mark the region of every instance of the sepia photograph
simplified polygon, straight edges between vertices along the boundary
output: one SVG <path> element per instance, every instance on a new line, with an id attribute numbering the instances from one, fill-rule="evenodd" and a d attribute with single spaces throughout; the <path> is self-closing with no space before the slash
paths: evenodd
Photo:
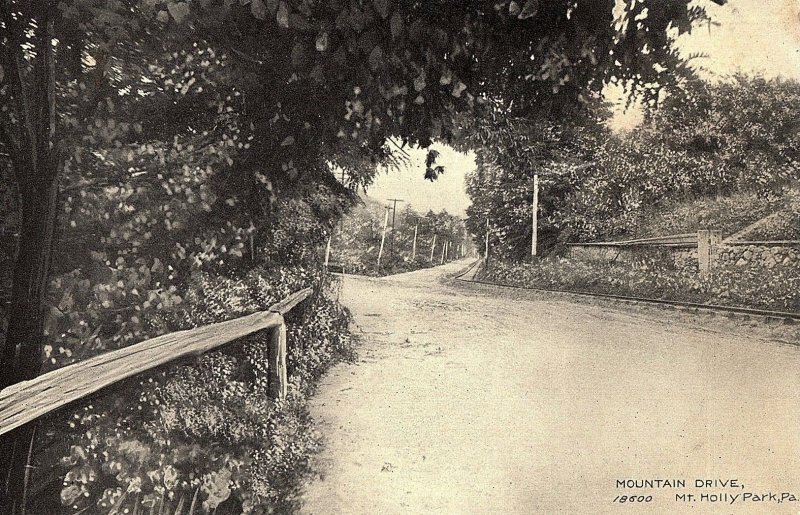
<path id="1" fill-rule="evenodd" d="M 0 0 L 0 515 L 177 515 L 800 514 L 800 0 Z"/>

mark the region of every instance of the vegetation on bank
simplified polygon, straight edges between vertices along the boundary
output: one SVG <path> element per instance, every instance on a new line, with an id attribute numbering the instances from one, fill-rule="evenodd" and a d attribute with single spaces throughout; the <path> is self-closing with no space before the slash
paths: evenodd
<path id="1" fill-rule="evenodd" d="M 298 482 L 309 470 L 309 459 L 319 446 L 307 411 L 306 399 L 318 377 L 333 363 L 353 355 L 347 327 L 349 315 L 336 301 L 335 283 L 316 284 L 317 294 L 289 317 L 290 389 L 286 401 L 274 402 L 267 398 L 267 336 L 261 332 L 203 356 L 190 365 L 174 365 L 137 377 L 48 420 L 48 431 L 59 434 L 56 445 L 38 456 L 34 484 L 41 486 L 46 475 L 64 479 L 56 499 L 48 488 L 30 506 L 35 513 L 57 513 L 61 505 L 73 512 L 108 513 L 187 513 L 193 505 L 196 513 L 239 514 L 287 513 L 295 508 Z M 267 308 L 275 292 L 269 288 L 269 275 L 257 270 L 238 280 L 209 280 L 195 294 L 202 298 L 194 307 L 196 315 L 213 319 L 228 318 Z M 60 465 L 53 467 L 54 457 L 60 456 Z"/>
<path id="2" fill-rule="evenodd" d="M 52 368 L 165 333 L 231 319 L 262 310 L 295 291 L 312 286 L 315 295 L 288 315 L 290 393 L 286 402 L 273 403 L 267 396 L 267 346 L 263 334 L 253 335 L 192 362 L 167 366 L 119 385 L 42 420 L 34 455 L 32 510 L 36 513 L 161 513 L 187 511 L 194 504 L 196 513 L 267 513 L 291 511 L 299 479 L 308 469 L 308 459 L 318 446 L 304 404 L 317 379 L 332 363 L 352 356 L 348 326 L 349 314 L 338 302 L 337 284 L 324 272 L 319 251 L 327 222 L 313 207 L 324 198 L 315 193 L 296 191 L 293 199 L 273 205 L 273 224 L 238 236 L 240 243 L 227 243 L 224 227 L 220 232 L 217 247 L 207 247 L 206 259 L 190 265 L 175 249 L 192 245 L 187 239 L 198 227 L 185 223 L 195 214 L 184 209 L 171 217 L 173 244 L 150 246 L 136 235 L 154 230 L 146 209 L 118 213 L 109 219 L 74 215 L 76 236 L 84 228 L 101 237 L 104 250 L 95 249 L 91 237 L 83 237 L 83 248 L 59 259 L 55 267 L 67 270 L 52 278 L 50 289 L 51 310 L 46 321 L 49 343 L 44 347 L 45 369 Z M 100 212 L 109 211 L 118 199 L 115 191 L 103 188 L 85 196 Z M 152 203 L 154 195 L 144 188 L 125 197 L 131 205 L 144 196 Z M 132 232 L 127 239 L 108 237 L 123 230 Z"/>
<path id="3" fill-rule="evenodd" d="M 468 191 L 473 201 L 467 225 L 478 241 L 483 241 L 488 218 L 490 246 L 496 254 L 515 260 L 525 259 L 531 239 L 532 176 L 540 174 L 539 241 L 542 252 L 566 242 L 604 241 L 714 229 L 730 235 L 765 216 L 789 207 L 789 195 L 800 179 L 800 142 L 795 114 L 800 107 L 800 84 L 794 81 L 738 75 L 712 85 L 689 75 L 681 87 L 667 92 L 662 100 L 647 107 L 644 124 L 626 133 L 614 135 L 603 123 L 609 113 L 600 105 L 593 107 L 592 116 L 550 122 L 502 118 L 483 125 L 485 146 L 477 152 L 479 168 L 468 180 Z M 762 235 L 783 240 L 794 232 L 789 221 L 781 225 L 789 232 L 783 235 L 777 226 Z"/>
<path id="4" fill-rule="evenodd" d="M 700 229 L 720 230 L 725 237 L 738 233 L 744 240 L 797 239 L 800 217 L 796 190 L 800 177 L 800 141 L 795 113 L 800 107 L 799 82 L 737 75 L 711 85 L 688 73 L 682 86 L 646 108 L 643 125 L 623 134 L 613 134 L 602 124 L 607 114 L 599 104 L 588 117 L 558 123 L 500 119 L 487 127 L 485 139 L 494 143 L 478 151 L 479 169 L 468 178 L 468 190 L 473 201 L 467 225 L 482 243 L 489 219 L 490 266 L 482 278 L 511 284 L 800 312 L 800 268 L 796 260 L 783 258 L 745 263 L 737 258 L 717 261 L 708 277 L 700 278 L 696 259 L 676 264 L 673 258 L 655 251 L 635 260 L 610 262 L 564 258 L 564 243 L 618 240 L 694 232 Z M 540 174 L 539 253 L 544 259 L 530 259 L 532 174 Z"/>
<path id="5" fill-rule="evenodd" d="M 729 195 L 712 196 L 685 201 L 669 200 L 654 208 L 649 209 L 643 208 L 638 216 L 629 222 L 627 232 L 624 238 L 643 238 L 686 233 L 693 233 L 700 229 L 712 229 L 721 231 L 723 237 L 727 237 L 764 218 L 785 209 L 787 202 L 785 196 L 737 192 Z"/>
<path id="6" fill-rule="evenodd" d="M 690 302 L 794 312 L 800 312 L 800 268 L 794 263 L 772 267 L 741 267 L 732 262 L 721 264 L 705 279 L 698 274 L 696 260 L 689 260 L 678 264 L 662 255 L 637 260 L 608 262 L 552 257 L 529 263 L 491 260 L 488 269 L 483 269 L 477 274 L 479 279 L 516 286 L 572 291 L 578 291 Z"/>

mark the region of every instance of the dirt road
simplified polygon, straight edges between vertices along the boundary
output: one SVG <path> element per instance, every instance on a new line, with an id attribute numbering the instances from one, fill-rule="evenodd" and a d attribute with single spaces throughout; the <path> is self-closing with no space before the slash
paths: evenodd
<path id="1" fill-rule="evenodd" d="M 353 310 L 362 340 L 357 363 L 338 366 L 325 379 L 311 409 L 327 444 L 316 464 L 321 476 L 305 486 L 304 514 L 641 513 L 799 513 L 800 502 L 776 502 L 784 492 L 800 496 L 800 348 L 737 333 L 707 315 L 687 317 L 666 310 L 638 311 L 631 307 L 581 303 L 545 295 L 477 285 L 455 284 L 446 277 L 467 264 L 463 262 L 383 279 L 344 277 L 343 300 Z M 668 481 L 641 488 L 618 487 L 617 481 Z M 696 488 L 695 480 L 734 480 L 738 483 Z M 621 495 L 643 496 L 641 504 L 613 503 Z M 774 493 L 757 502 L 754 495 Z"/>

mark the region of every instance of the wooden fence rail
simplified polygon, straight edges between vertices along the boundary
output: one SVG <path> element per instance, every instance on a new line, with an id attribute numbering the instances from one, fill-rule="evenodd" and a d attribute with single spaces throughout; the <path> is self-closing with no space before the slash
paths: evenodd
<path id="1" fill-rule="evenodd" d="M 661 245 L 665 246 L 680 245 L 696 245 L 698 241 L 698 233 L 686 233 L 637 239 L 605 242 L 569 243 L 566 245 L 581 246 L 598 246 L 616 247 L 639 246 L 657 246 Z"/>
<path id="2" fill-rule="evenodd" d="M 287 393 L 286 342 L 286 329 L 283 316 L 310 295 L 312 290 L 308 288 L 291 295 L 264 311 L 228 321 L 160 336 L 120 349 L 108 352 L 52 371 L 25 382 L 15 384 L 0 391 L 0 436 L 37 418 L 122 380 L 179 359 L 208 352 L 230 342 L 261 330 L 271 330 L 269 341 L 269 395 L 275 399 L 283 399 Z"/>

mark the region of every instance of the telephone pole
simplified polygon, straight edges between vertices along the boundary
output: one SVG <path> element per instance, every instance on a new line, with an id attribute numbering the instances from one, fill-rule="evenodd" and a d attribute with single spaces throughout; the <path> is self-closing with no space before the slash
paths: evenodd
<path id="1" fill-rule="evenodd" d="M 385 209 L 385 217 L 382 234 L 380 247 L 378 255 L 377 264 L 377 270 L 380 271 L 381 260 L 383 252 L 388 222 L 389 209 L 388 205 Z"/>
<path id="2" fill-rule="evenodd" d="M 331 250 L 331 245 L 333 233 L 333 229 L 328 239 L 325 254 L 324 266 L 326 269 L 328 268 Z"/>
<path id="3" fill-rule="evenodd" d="M 388 201 L 393 202 L 392 213 L 392 218 L 390 250 L 391 255 L 393 260 L 395 255 L 395 228 L 396 208 L 397 202 L 403 202 L 403 199 L 387 199 Z"/>
<path id="4" fill-rule="evenodd" d="M 411 260 L 413 261 L 415 260 L 417 244 L 417 239 L 419 223 L 418 222 L 415 226 L 413 239 L 412 250 L 412 255 Z"/>
<path id="5" fill-rule="evenodd" d="M 537 256 L 538 230 L 538 204 L 539 182 L 539 178 L 538 174 L 534 174 L 533 191 L 532 214 L 532 239 L 531 256 Z"/>
<path id="6" fill-rule="evenodd" d="M 489 218 L 487 217 L 486 223 L 485 244 L 485 251 L 484 260 L 487 264 L 488 263 L 489 251 L 489 234 L 490 230 L 489 225 Z"/>

